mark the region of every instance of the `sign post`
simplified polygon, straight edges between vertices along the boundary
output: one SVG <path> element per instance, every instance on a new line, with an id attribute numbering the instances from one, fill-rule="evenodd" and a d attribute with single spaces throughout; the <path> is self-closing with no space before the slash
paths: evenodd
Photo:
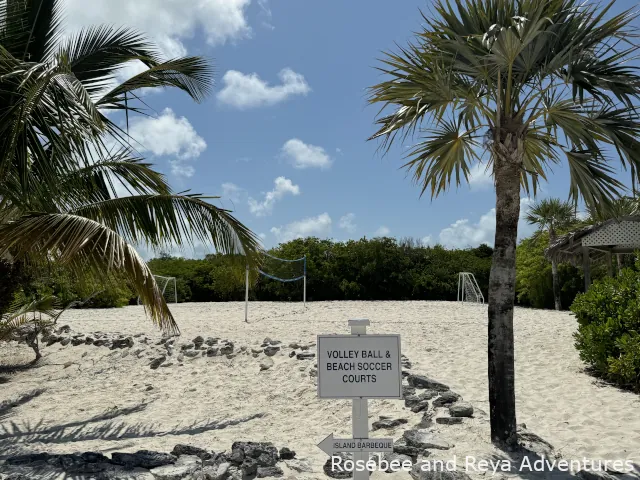
<path id="1" fill-rule="evenodd" d="M 353 451 L 355 464 L 368 462 L 368 452 L 393 451 L 393 439 L 378 439 L 368 440 L 368 398 L 385 398 L 402 399 L 400 335 L 367 335 L 366 329 L 370 324 L 369 319 L 353 319 L 348 322 L 351 329 L 351 335 L 318 335 L 317 347 L 318 369 L 318 398 L 352 398 L 352 431 L 353 439 L 334 439 L 332 433 L 318 445 L 322 450 L 331 455 L 336 452 Z M 368 480 L 369 474 L 367 470 L 353 470 L 353 480 Z"/>

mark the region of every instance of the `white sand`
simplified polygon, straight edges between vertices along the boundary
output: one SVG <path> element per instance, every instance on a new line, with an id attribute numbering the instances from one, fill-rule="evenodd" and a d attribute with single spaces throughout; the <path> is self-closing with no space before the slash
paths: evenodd
<path id="1" fill-rule="evenodd" d="M 150 370 L 148 357 L 121 356 L 123 350 L 110 351 L 104 347 L 55 345 L 44 348 L 46 366 L 17 373 L 0 386 L 0 400 L 17 397 L 39 387 L 47 391 L 0 418 L 0 453 L 19 449 L 67 453 L 75 451 L 133 451 L 140 449 L 170 451 L 176 443 L 188 443 L 217 451 L 228 450 L 234 440 L 271 441 L 279 447 L 288 446 L 310 461 L 316 473 L 295 475 L 299 478 L 326 478 L 321 471 L 326 457 L 315 445 L 330 433 L 350 437 L 351 401 L 318 400 L 314 380 L 307 372 L 314 362 L 295 360 L 280 352 L 272 369 L 260 372 L 259 359 L 245 354 L 229 360 L 218 357 L 185 360 L 184 365 Z M 445 383 L 475 406 L 476 417 L 456 426 L 435 425 L 435 430 L 456 447 L 434 457 L 448 459 L 456 455 L 460 466 L 468 454 L 481 458 L 507 458 L 489 443 L 488 401 L 486 371 L 486 307 L 440 302 L 311 302 L 305 312 L 300 304 L 250 303 L 250 324 L 243 323 L 243 303 L 182 304 L 173 308 L 185 341 L 200 335 L 227 338 L 239 346 L 258 347 L 266 335 L 287 345 L 294 341 L 314 342 L 318 333 L 348 333 L 348 318 L 370 318 L 370 333 L 401 333 L 403 352 L 413 364 L 413 372 L 425 374 Z M 518 308 L 515 313 L 517 421 L 553 446 L 566 459 L 632 460 L 640 465 L 640 396 L 598 382 L 585 373 L 573 343 L 576 322 L 570 314 Z M 60 321 L 78 332 L 119 332 L 131 335 L 144 332 L 156 339 L 162 336 L 144 316 L 142 306 L 108 310 L 79 310 L 66 313 Z M 379 430 L 372 435 L 399 437 L 422 418 L 396 400 L 370 401 L 370 423 L 385 415 L 409 418 L 409 424 L 392 431 Z M 0 364 L 33 358 L 30 348 L 13 344 L 0 347 Z M 86 422 L 110 410 L 144 405 L 144 409 L 108 420 Z M 211 429 L 212 423 L 245 419 L 257 414 L 264 416 L 219 429 Z M 175 428 L 210 424 L 190 434 L 162 434 Z M 377 473 L 371 478 L 409 478 L 405 472 L 392 475 Z M 79 363 L 66 368 L 61 365 L 70 361 Z"/>

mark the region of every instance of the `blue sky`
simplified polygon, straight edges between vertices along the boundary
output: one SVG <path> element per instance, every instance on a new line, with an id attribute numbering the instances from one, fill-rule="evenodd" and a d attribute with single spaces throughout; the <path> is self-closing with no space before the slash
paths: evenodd
<path id="1" fill-rule="evenodd" d="M 196 54 L 213 58 L 216 70 L 215 93 L 203 104 L 196 104 L 181 92 L 149 92 L 144 99 L 154 110 L 152 118 L 136 118 L 131 121 L 131 133 L 139 142 L 139 151 L 168 176 L 175 189 L 222 196 L 221 205 L 234 210 L 236 216 L 262 237 L 266 247 L 300 236 L 313 235 L 341 240 L 382 235 L 420 238 L 454 248 L 492 243 L 495 223 L 492 211 L 495 201 L 491 180 L 481 169 L 475 171 L 471 186 L 460 186 L 432 201 L 428 195 L 419 199 L 419 190 L 401 169 L 403 145 L 397 144 L 384 158 L 376 151 L 378 143 L 365 141 L 373 132 L 377 107 L 366 105 L 366 89 L 382 78 L 375 68 L 383 50 L 395 49 L 394 42 L 404 46 L 420 25 L 419 8 L 428 9 L 429 4 L 422 1 L 315 2 L 287 0 L 201 0 L 192 6 L 181 0 L 94 0 L 89 10 L 83 0 L 68 0 L 67 20 L 71 29 L 94 23 L 127 24 L 147 32 L 169 55 Z M 567 168 L 556 167 L 540 195 L 566 197 L 569 183 Z M 633 1 L 619 1 L 616 10 L 633 6 Z M 521 235 L 532 233 L 532 228 L 521 223 Z"/>

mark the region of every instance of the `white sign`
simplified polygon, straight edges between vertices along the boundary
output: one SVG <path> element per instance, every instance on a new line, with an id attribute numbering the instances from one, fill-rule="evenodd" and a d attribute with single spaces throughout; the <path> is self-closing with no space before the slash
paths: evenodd
<path id="1" fill-rule="evenodd" d="M 317 347 L 318 369 L 318 398 L 385 398 L 402 399 L 402 390 L 400 335 L 318 335 Z"/>
<path id="2" fill-rule="evenodd" d="M 337 452 L 393 452 L 394 440 L 391 438 L 362 438 L 344 439 L 334 438 L 333 433 L 325 438 L 318 446 L 322 450 L 330 456 Z"/>

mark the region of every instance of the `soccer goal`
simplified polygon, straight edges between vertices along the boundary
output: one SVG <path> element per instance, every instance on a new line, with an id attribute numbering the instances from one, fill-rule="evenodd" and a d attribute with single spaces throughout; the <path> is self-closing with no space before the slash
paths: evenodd
<path id="1" fill-rule="evenodd" d="M 177 296 L 177 286 L 175 277 L 168 277 L 157 275 L 153 275 L 154 278 L 158 287 L 161 291 L 164 298 L 167 303 L 178 303 Z M 138 305 L 140 305 L 140 296 L 137 300 Z"/>
<path id="2" fill-rule="evenodd" d="M 484 304 L 485 300 L 483 295 L 473 273 L 467 272 L 460 272 L 458 280 L 458 293 L 457 300 L 463 302 L 477 303 Z"/>
<path id="3" fill-rule="evenodd" d="M 275 281 L 288 283 L 303 280 L 303 287 L 302 298 L 303 304 L 306 308 L 307 267 L 306 269 L 306 256 L 296 259 L 284 259 L 273 256 L 264 252 L 264 256 L 262 264 L 257 270 L 258 274 Z M 249 286 L 250 269 L 248 265 L 246 267 L 245 281 L 246 285 L 245 294 L 245 322 L 248 322 Z"/>

